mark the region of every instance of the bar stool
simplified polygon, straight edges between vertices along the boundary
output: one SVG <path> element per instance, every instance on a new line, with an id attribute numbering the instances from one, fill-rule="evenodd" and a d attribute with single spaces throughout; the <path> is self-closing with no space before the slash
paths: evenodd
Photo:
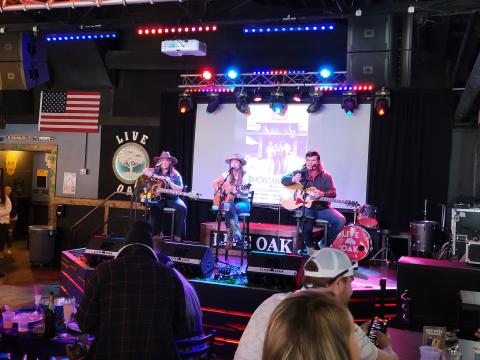
<path id="1" fill-rule="evenodd" d="M 174 230 L 175 210 L 174 208 L 164 207 L 163 210 L 164 214 L 169 214 L 171 217 L 171 224 L 170 237 L 170 241 L 174 241 Z M 183 243 L 183 238 L 182 241 Z"/>
<path id="2" fill-rule="evenodd" d="M 251 244 L 250 243 L 250 213 L 239 213 L 238 216 L 242 223 L 242 228 L 241 232 L 242 236 L 241 253 L 241 267 L 243 264 L 244 253 L 245 247 L 245 240 L 247 243 L 247 258 L 250 251 Z M 248 195 L 248 199 L 250 204 L 250 211 L 252 211 L 253 207 L 253 205 L 254 191 L 249 191 Z"/>
<path id="3" fill-rule="evenodd" d="M 319 244 L 322 242 L 324 246 L 320 247 L 320 244 L 318 248 L 326 247 L 327 245 L 327 239 L 329 222 L 327 220 L 323 219 L 315 219 L 315 225 L 323 228 L 323 235 L 322 239 L 318 242 Z"/>

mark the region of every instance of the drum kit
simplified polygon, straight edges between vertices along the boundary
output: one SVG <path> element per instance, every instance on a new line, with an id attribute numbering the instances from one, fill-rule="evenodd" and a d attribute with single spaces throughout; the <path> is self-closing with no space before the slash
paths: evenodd
<path id="1" fill-rule="evenodd" d="M 353 223 L 345 226 L 334 241 L 332 247 L 345 252 L 352 262 L 363 260 L 367 257 L 372 249 L 372 238 L 368 230 L 375 230 L 380 231 L 377 217 L 378 207 L 367 204 L 355 209 Z M 418 256 L 425 257 L 435 257 L 438 247 L 437 240 L 440 227 L 438 222 L 427 220 L 427 200 L 425 200 L 424 213 L 424 220 L 410 222 L 410 235 L 412 239 L 412 245 Z M 390 246 L 387 241 L 383 248 L 378 251 L 371 259 L 377 260 L 378 255 L 385 251 L 387 255 L 390 250 Z M 388 256 L 383 255 L 383 261 L 388 260 Z"/>

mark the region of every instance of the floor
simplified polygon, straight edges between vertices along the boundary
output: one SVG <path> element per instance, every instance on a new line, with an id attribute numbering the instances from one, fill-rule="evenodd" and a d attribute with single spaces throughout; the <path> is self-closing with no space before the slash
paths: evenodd
<path id="1" fill-rule="evenodd" d="M 17 309 L 27 305 L 31 305 L 34 301 L 34 287 L 46 295 L 51 288 L 57 293 L 60 273 L 59 267 L 49 265 L 49 266 L 30 266 L 29 254 L 26 241 L 16 241 L 13 243 L 12 256 L 6 256 L 0 260 L 0 270 L 5 276 L 0 278 L 0 306 L 5 304 L 13 309 Z"/>

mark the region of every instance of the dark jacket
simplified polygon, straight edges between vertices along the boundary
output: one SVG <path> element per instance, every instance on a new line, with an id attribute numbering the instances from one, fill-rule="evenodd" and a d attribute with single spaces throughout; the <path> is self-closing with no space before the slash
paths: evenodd
<path id="1" fill-rule="evenodd" d="M 314 187 L 321 191 L 325 193 L 324 197 L 336 198 L 336 189 L 332 178 L 330 174 L 323 170 L 317 174 L 316 178 L 312 178 L 305 166 L 301 170 L 297 170 L 282 177 L 281 182 L 283 186 L 289 186 L 293 184 L 292 179 L 297 173 L 302 173 L 302 179 L 306 180 L 305 187 Z M 312 204 L 312 209 L 322 209 L 330 206 L 329 202 L 314 201 Z"/>
<path id="2" fill-rule="evenodd" d="M 76 317 L 80 329 L 96 336 L 89 353 L 89 359 L 177 359 L 174 338 L 183 338 L 188 335 L 186 327 L 185 300 L 182 285 L 173 270 L 157 262 L 150 250 L 140 245 L 134 245 L 123 250 L 117 259 L 102 262 L 88 280 L 83 299 L 80 304 Z"/>

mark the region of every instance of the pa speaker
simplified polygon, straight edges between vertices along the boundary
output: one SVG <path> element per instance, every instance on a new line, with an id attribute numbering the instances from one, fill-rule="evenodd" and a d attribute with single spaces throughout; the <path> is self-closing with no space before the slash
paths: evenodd
<path id="1" fill-rule="evenodd" d="M 175 263 L 175 268 L 181 272 L 185 276 L 190 278 L 195 277 L 205 278 L 211 275 L 215 264 L 211 250 L 208 246 L 196 244 L 172 242 L 163 242 L 159 244 L 162 254 L 166 255 Z"/>
<path id="2" fill-rule="evenodd" d="M 87 246 L 84 254 L 88 257 L 97 256 L 111 258 L 115 257 L 120 249 L 125 245 L 125 238 L 121 237 L 114 237 L 98 236 L 94 236 L 90 241 Z"/>
<path id="3" fill-rule="evenodd" d="M 375 84 L 376 87 L 387 86 L 392 84 L 393 78 L 393 74 L 391 65 L 392 63 L 392 51 L 385 51 L 383 52 L 372 52 L 350 53 L 347 54 L 347 70 L 349 82 L 356 83 L 368 83 Z"/>
<path id="4" fill-rule="evenodd" d="M 353 17 L 349 19 L 348 28 L 348 52 L 374 52 L 389 51 L 393 50 L 394 18 L 392 15 L 375 15 L 369 16 Z"/>
<path id="5" fill-rule="evenodd" d="M 30 89 L 49 80 L 46 50 L 45 45 L 42 41 L 38 40 L 32 36 L 21 33 L 15 33 L 11 34 L 4 34 L 0 35 L 0 90 L 11 90 Z"/>
<path id="6" fill-rule="evenodd" d="M 248 257 L 248 265 L 246 271 L 248 281 L 250 285 L 271 288 L 281 290 L 290 290 L 299 288 L 303 280 L 303 270 L 304 258 L 299 255 L 291 255 L 276 253 L 272 253 L 256 251 L 252 251 Z"/>

